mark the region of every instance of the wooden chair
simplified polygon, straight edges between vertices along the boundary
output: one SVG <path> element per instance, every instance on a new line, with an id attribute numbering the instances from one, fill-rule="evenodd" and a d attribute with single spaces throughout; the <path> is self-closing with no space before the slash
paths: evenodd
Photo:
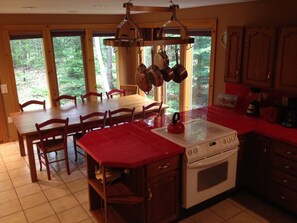
<path id="1" fill-rule="evenodd" d="M 23 113 L 25 107 L 33 105 L 43 106 L 42 107 L 45 111 L 46 109 L 46 104 L 45 100 L 41 101 L 35 100 L 30 100 L 22 104 L 19 104 L 20 108 L 20 109 Z"/>
<path id="2" fill-rule="evenodd" d="M 108 99 L 113 98 L 113 96 L 125 96 L 126 94 L 125 90 L 121 89 L 113 89 L 108 92 L 106 92 L 106 95 Z"/>
<path id="3" fill-rule="evenodd" d="M 46 168 L 47 172 L 48 180 L 51 180 L 50 168 L 49 164 L 54 162 L 65 161 L 66 165 L 67 173 L 69 176 L 70 172 L 68 157 L 67 142 L 67 132 L 69 120 L 68 118 L 64 119 L 51 119 L 39 124 L 35 124 L 39 137 L 40 142 L 37 143 L 37 150 L 40 166 L 40 171 L 42 171 L 42 164 L 44 164 Z M 56 152 L 57 157 L 57 151 L 61 151 L 60 150 L 64 152 L 64 158 L 55 157 L 57 158 L 54 160 L 49 160 L 48 154 L 52 152 Z M 47 131 L 49 125 L 53 125 L 58 127 L 48 131 Z"/>
<path id="4" fill-rule="evenodd" d="M 93 97 L 99 97 L 102 102 L 102 93 L 93 92 L 89 92 L 83 95 L 81 95 L 81 99 L 83 103 L 85 103 L 85 99 L 87 99 Z"/>
<path id="5" fill-rule="evenodd" d="M 126 123 L 132 123 L 134 121 L 134 117 L 135 107 L 133 109 L 127 108 L 121 108 L 116 110 L 110 111 L 110 110 L 108 111 L 109 115 L 109 124 L 110 128 L 112 126 L 121 124 Z M 120 113 L 120 118 L 119 116 Z"/>
<path id="6" fill-rule="evenodd" d="M 86 155 L 82 152 L 78 150 L 77 141 L 78 140 L 84 135 L 88 132 L 95 130 L 104 128 L 106 124 L 107 112 L 107 111 L 103 112 L 95 112 L 84 116 L 80 116 L 80 118 L 81 132 L 77 133 L 73 135 L 74 148 L 75 154 L 75 161 L 77 161 L 77 155 L 79 154 L 84 156 Z"/>
<path id="7" fill-rule="evenodd" d="M 142 112 L 143 116 L 143 120 L 144 119 L 154 116 L 156 117 L 160 116 L 162 107 L 162 102 L 154 102 L 146 106 L 143 106 Z"/>
<path id="8" fill-rule="evenodd" d="M 125 90 L 125 95 L 129 95 L 138 94 L 139 90 L 139 89 L 138 85 L 120 85 L 120 89 Z"/>
<path id="9" fill-rule="evenodd" d="M 54 106 L 57 106 L 59 102 L 60 104 L 61 100 L 67 100 L 68 102 L 70 101 L 74 103 L 76 106 L 77 104 L 76 96 L 66 95 L 60 95 L 60 96 L 53 100 Z"/>

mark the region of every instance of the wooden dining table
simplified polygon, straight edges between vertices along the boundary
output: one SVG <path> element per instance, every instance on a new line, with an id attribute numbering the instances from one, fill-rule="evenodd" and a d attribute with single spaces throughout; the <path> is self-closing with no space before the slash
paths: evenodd
<path id="1" fill-rule="evenodd" d="M 100 111 L 104 112 L 109 110 L 113 110 L 121 108 L 131 108 L 135 107 L 135 112 L 134 114 L 136 119 L 142 117 L 142 107 L 154 102 L 156 101 L 144 97 L 137 94 L 115 98 L 109 99 L 105 99 L 101 101 L 95 102 L 91 101 L 84 103 L 79 103 L 76 105 L 67 105 L 63 106 L 46 108 L 46 110 L 37 110 L 21 112 L 10 113 L 13 122 L 17 130 L 20 152 L 21 156 L 26 156 L 24 140 L 26 143 L 30 172 L 32 182 L 38 181 L 37 176 L 34 153 L 33 148 L 33 141 L 38 139 L 38 134 L 36 129 L 35 124 L 43 122 L 49 119 L 56 118 L 64 119 L 69 118 L 68 134 L 74 133 L 80 130 L 80 115 L 84 116 L 85 115 L 95 112 Z M 162 108 L 162 113 L 169 106 L 163 103 Z"/>

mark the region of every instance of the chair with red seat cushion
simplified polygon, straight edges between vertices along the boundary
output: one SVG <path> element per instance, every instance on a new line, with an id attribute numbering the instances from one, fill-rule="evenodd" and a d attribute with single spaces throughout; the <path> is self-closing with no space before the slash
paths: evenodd
<path id="1" fill-rule="evenodd" d="M 131 123 L 134 121 L 134 117 L 135 107 L 131 109 L 129 108 L 122 108 L 111 111 L 109 109 L 109 123 L 108 121 L 109 126 L 119 125 L 120 124 L 127 123 Z"/>
<path id="2" fill-rule="evenodd" d="M 38 105 L 40 107 L 41 105 L 43 109 L 46 110 L 46 104 L 45 100 L 41 101 L 37 100 L 30 100 L 22 104 L 19 104 L 20 108 L 20 109 L 23 113 L 25 107 L 31 106 L 32 108 L 34 105 Z"/>
<path id="3" fill-rule="evenodd" d="M 91 99 L 93 96 L 93 98 L 96 97 L 100 98 L 100 101 L 102 101 L 102 93 L 93 92 L 89 92 L 83 95 L 81 95 L 81 99 L 83 103 L 85 103 L 85 99 Z"/>
<path id="4" fill-rule="evenodd" d="M 101 129 L 105 127 L 106 123 L 107 113 L 107 111 L 103 112 L 94 112 L 84 116 L 80 116 L 80 118 L 81 132 L 79 132 L 73 135 L 74 148 L 75 154 L 75 161 L 77 161 L 77 154 L 79 154 L 85 156 L 85 154 L 77 149 L 78 148 L 77 144 L 77 140 L 78 140 L 84 135 L 88 132 L 95 130 Z"/>
<path id="5" fill-rule="evenodd" d="M 126 94 L 125 90 L 123 89 L 113 89 L 108 92 L 106 92 L 106 95 L 108 99 L 113 98 L 115 96 L 125 96 Z"/>
<path id="6" fill-rule="evenodd" d="M 60 95 L 60 96 L 56 98 L 53 100 L 54 106 L 57 106 L 60 102 L 61 104 L 62 99 L 64 101 L 65 99 L 68 103 L 67 104 L 71 102 L 73 102 L 76 106 L 77 104 L 76 96 L 66 95 Z"/>
<path id="7" fill-rule="evenodd" d="M 49 164 L 54 162 L 65 161 L 66 165 L 67 173 L 69 176 L 70 172 L 68 157 L 67 140 L 67 132 L 69 120 L 68 118 L 64 119 L 51 119 L 39 124 L 37 123 L 35 124 L 39 137 L 40 141 L 36 144 L 37 150 L 40 166 L 40 171 L 42 171 L 42 165 L 43 163 L 46 167 L 48 179 L 51 180 L 50 168 Z M 63 157 L 57 157 L 57 152 L 56 155 L 56 159 L 52 160 L 49 160 L 48 154 L 52 152 L 56 152 L 58 151 L 63 151 Z M 49 126 L 51 126 L 51 130 L 48 130 Z"/>
<path id="8" fill-rule="evenodd" d="M 162 102 L 154 102 L 148 105 L 144 106 L 143 107 L 142 112 L 143 116 L 143 120 L 144 119 L 154 116 L 156 117 L 160 116 L 162 107 Z"/>

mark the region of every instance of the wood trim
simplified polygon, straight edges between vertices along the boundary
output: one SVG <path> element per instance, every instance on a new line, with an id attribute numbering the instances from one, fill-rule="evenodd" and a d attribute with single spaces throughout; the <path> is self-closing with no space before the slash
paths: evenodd
<path id="1" fill-rule="evenodd" d="M 83 41 L 82 42 L 83 55 L 85 67 L 85 76 L 86 88 L 86 92 L 93 91 L 93 92 L 97 92 L 96 74 L 95 69 L 94 58 L 93 41 L 92 30 L 90 29 L 86 29 L 85 33 L 85 37 L 82 38 Z"/>
<path id="2" fill-rule="evenodd" d="M 2 93 L 0 93 L 0 143 L 3 142 L 7 142 L 8 140 L 8 131 L 6 117 L 7 117 L 6 114 L 4 106 L 4 103 Z M 1 80 L 0 83 L 1 85 Z"/>
<path id="3" fill-rule="evenodd" d="M 45 66 L 47 74 L 47 80 L 49 92 L 50 102 L 50 106 L 53 106 L 52 101 L 52 99 L 57 97 L 59 96 L 58 83 L 56 71 L 56 68 L 54 54 L 52 38 L 51 36 L 50 29 L 44 29 L 42 34 L 43 38 L 44 51 L 45 61 L 46 66 Z"/>

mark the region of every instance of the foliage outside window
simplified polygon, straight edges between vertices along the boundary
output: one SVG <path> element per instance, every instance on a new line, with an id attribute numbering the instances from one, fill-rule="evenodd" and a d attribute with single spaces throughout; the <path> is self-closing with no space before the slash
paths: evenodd
<path id="1" fill-rule="evenodd" d="M 61 37 L 53 37 L 54 52 L 55 58 L 57 77 L 58 81 L 59 95 L 63 95 L 65 94 L 74 96 L 78 96 L 84 94 L 86 90 L 85 89 L 85 80 L 83 58 L 81 42 L 81 36 L 63 36 Z"/>
<path id="2" fill-rule="evenodd" d="M 95 62 L 95 69 L 96 75 L 97 91 L 100 92 L 106 92 L 110 90 L 111 89 L 117 88 L 118 84 L 117 70 L 116 61 L 116 56 L 115 52 L 113 48 L 109 46 L 105 46 L 102 41 L 106 38 L 113 38 L 113 36 L 108 36 L 100 37 L 96 36 L 94 37 L 93 38 L 94 56 Z"/>
<path id="3" fill-rule="evenodd" d="M 13 62 L 17 90 L 19 103 L 23 103 L 29 100 L 46 100 L 47 107 L 49 104 L 49 94 L 48 90 L 43 51 L 42 42 L 42 38 L 18 39 L 11 38 L 10 43 Z M 27 109 L 34 109 L 34 105 Z"/>
<path id="4" fill-rule="evenodd" d="M 195 40 L 192 50 L 192 64 L 193 70 L 191 82 L 191 109 L 207 106 L 208 104 L 209 87 L 210 67 L 211 42 L 210 31 L 207 35 L 202 35 L 192 36 Z"/>

